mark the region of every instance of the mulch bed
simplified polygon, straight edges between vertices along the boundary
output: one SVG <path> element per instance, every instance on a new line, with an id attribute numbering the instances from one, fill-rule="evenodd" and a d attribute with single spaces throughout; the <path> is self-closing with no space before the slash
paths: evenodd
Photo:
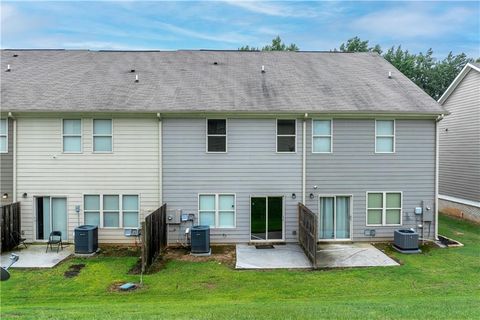
<path id="1" fill-rule="evenodd" d="M 71 265 L 67 271 L 65 271 L 64 276 L 66 278 L 71 278 L 76 277 L 85 266 L 85 264 L 73 264 L 75 265 Z"/>

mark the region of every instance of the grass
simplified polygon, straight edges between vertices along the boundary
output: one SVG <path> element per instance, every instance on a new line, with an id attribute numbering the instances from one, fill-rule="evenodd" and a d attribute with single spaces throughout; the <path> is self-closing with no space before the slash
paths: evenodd
<path id="1" fill-rule="evenodd" d="M 399 267 L 360 268 L 323 271 L 236 271 L 215 262 L 197 262 L 171 261 L 158 273 L 144 276 L 145 287 L 132 293 L 113 292 L 108 289 L 114 282 L 127 281 L 139 282 L 139 276 L 126 274 L 136 261 L 136 257 L 104 257 L 92 259 L 72 259 L 51 270 L 12 270 L 10 280 L 1 284 L 1 319 L 112 319 L 133 318 L 252 319 L 313 319 L 326 318 L 333 319 L 469 319 L 477 317 L 480 312 L 480 226 L 442 216 L 440 222 L 440 233 L 463 242 L 466 247 L 447 249 L 432 249 L 422 255 L 405 255 L 391 253 L 404 264 Z M 86 263 L 77 277 L 66 279 L 63 274 L 71 264 Z"/>

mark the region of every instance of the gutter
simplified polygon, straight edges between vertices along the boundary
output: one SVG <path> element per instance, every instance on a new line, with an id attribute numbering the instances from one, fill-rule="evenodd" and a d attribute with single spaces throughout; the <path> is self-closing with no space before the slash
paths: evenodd
<path id="1" fill-rule="evenodd" d="M 306 197 L 306 193 L 305 195 L 306 189 L 306 122 L 308 115 L 308 113 L 304 113 L 304 118 L 302 124 L 302 153 L 302 202 L 305 206 Z"/>
<path id="2" fill-rule="evenodd" d="M 13 189 L 12 202 L 17 202 L 17 133 L 17 124 L 16 119 L 10 111 L 8 114 L 8 118 L 13 120 L 13 140 L 12 144 L 13 162 L 13 173 L 12 171 L 13 179 Z M 8 140 L 7 142 L 7 151 L 8 149 Z"/>
<path id="3" fill-rule="evenodd" d="M 436 118 L 435 123 L 435 201 L 435 227 L 434 236 L 435 240 L 438 240 L 438 219 L 439 213 L 438 206 L 439 200 L 438 202 L 439 194 L 439 137 L 438 122 L 442 120 L 444 118 L 444 114 L 441 114 Z"/>

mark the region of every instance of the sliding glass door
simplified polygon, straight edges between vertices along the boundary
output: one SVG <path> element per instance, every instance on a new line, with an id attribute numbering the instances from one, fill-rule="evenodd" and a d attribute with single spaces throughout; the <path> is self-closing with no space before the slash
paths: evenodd
<path id="1" fill-rule="evenodd" d="M 38 197 L 36 198 L 37 236 L 37 240 L 47 240 L 52 231 L 58 231 L 62 232 L 62 239 L 68 239 L 67 222 L 67 203 L 66 198 L 60 197 Z"/>
<path id="2" fill-rule="evenodd" d="M 283 197 L 251 197 L 251 240 L 253 241 L 283 240 Z"/>
<path id="3" fill-rule="evenodd" d="M 351 196 L 320 196 L 319 213 L 319 240 L 327 240 L 350 239 L 350 229 L 351 221 L 350 217 L 351 203 Z"/>

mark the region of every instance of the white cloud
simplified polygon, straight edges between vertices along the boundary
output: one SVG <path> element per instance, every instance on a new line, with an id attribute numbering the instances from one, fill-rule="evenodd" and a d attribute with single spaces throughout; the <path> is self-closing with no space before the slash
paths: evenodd
<path id="1" fill-rule="evenodd" d="M 295 6 L 293 7 L 279 4 L 278 2 L 274 3 L 270 2 L 250 1 L 224 0 L 224 2 L 233 6 L 236 6 L 254 13 L 263 14 L 272 16 L 287 17 L 313 17 L 317 15 L 314 11 L 309 8 L 303 8 L 299 6 Z"/>

